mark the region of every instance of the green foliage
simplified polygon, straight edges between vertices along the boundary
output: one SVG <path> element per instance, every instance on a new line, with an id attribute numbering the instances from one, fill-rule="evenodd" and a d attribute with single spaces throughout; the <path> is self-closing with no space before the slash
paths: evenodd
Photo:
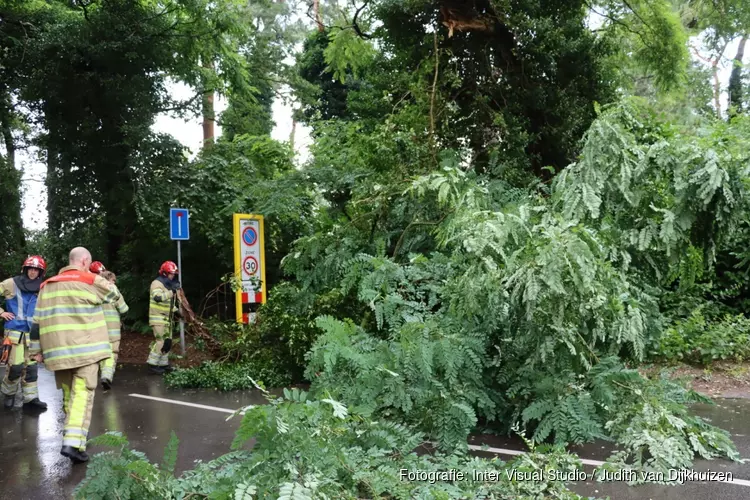
<path id="1" fill-rule="evenodd" d="M 445 451 L 460 448 L 479 421 L 506 431 L 519 424 L 532 432 L 532 442 L 581 443 L 602 436 L 625 447 L 613 461 L 651 470 L 687 466 L 694 455 L 737 457 L 726 435 L 685 413 L 695 396 L 666 382 L 646 380 L 623 364 L 641 362 L 646 351 L 705 360 L 745 354 L 734 342 L 746 333 L 744 317 L 720 317 L 747 299 L 747 177 L 749 121 L 741 115 L 724 124 L 708 120 L 706 73 L 687 66 L 686 32 L 669 1 L 529 2 L 482 0 L 446 8 L 445 2 L 377 0 L 350 11 L 324 8 L 328 28 L 309 36 L 295 68 L 282 64 L 300 35 L 286 3 L 263 0 L 114 0 L 89 4 L 34 1 L 2 7 L 3 73 L 0 84 L 5 131 L 21 132 L 33 116 L 42 130 L 36 141 L 47 159 L 50 224 L 42 243 L 54 268 L 71 247 L 82 243 L 117 273 L 135 318 L 145 318 L 147 286 L 160 262 L 174 256 L 164 230 L 169 206 L 190 208 L 194 236 L 183 252 L 187 293 L 195 304 L 233 269 L 231 213 L 248 212 L 264 214 L 268 300 L 253 327 L 207 323 L 222 345 L 222 361 L 168 375 L 170 385 L 231 389 L 288 383 L 299 378 L 304 361 L 316 402 L 299 393 L 246 413 L 235 444 L 258 437 L 254 453 L 227 455 L 177 479 L 174 475 L 176 441 L 171 441 L 162 466 L 153 465 L 112 436 L 118 451 L 100 458 L 83 487 L 91 498 L 114 490 L 122 498 L 179 498 L 210 493 L 217 497 L 452 497 L 490 493 L 508 497 L 568 495 L 559 483 L 502 481 L 492 485 L 399 482 L 396 466 L 432 469 L 481 465 L 458 455 L 430 458 L 411 454 L 424 433 Z M 177 141 L 150 132 L 154 117 L 166 109 L 197 112 L 207 93 L 228 96 L 224 138 L 189 162 Z M 315 139 L 309 163 L 300 169 L 289 146 L 269 138 L 272 99 L 285 82 L 295 89 Z M 689 4 L 712 29 L 711 47 L 744 29 L 747 9 L 729 0 L 717 3 L 721 16 L 705 16 L 708 1 Z M 178 103 L 165 91 L 168 76 L 189 84 L 196 95 Z M 519 465 L 532 466 L 533 460 L 571 468 L 571 458 L 551 450 L 551 455 L 519 458 Z M 2 198 L 20 199 L 10 154 L 1 165 L 11 180 Z M 24 245 L 17 236 L 0 246 L 1 265 Z M 587 10 L 604 7 L 603 29 L 587 27 Z M 649 103 L 617 101 L 620 91 L 645 96 Z M 685 314 L 707 300 L 705 319 Z"/>
<path id="2" fill-rule="evenodd" d="M 334 117 L 347 118 L 350 114 L 347 109 L 347 93 L 355 84 L 350 76 L 347 84 L 342 84 L 338 79 L 330 78 L 330 72 L 326 71 L 325 51 L 329 45 L 330 41 L 326 33 L 315 30 L 305 39 L 302 52 L 297 55 L 297 62 L 295 66 L 298 76 L 292 80 L 294 85 L 296 95 L 303 104 L 303 117 L 309 119 L 316 117 L 324 120 L 328 120 Z"/>
<path id="3" fill-rule="evenodd" d="M 487 29 L 457 30 L 449 37 L 439 2 L 382 0 L 357 7 L 360 17 L 337 18 L 325 34 L 313 35 L 300 58 L 300 76 L 307 82 L 296 85 L 317 137 L 321 122 L 314 118 L 318 109 L 323 119 L 337 118 L 382 124 L 397 114 L 409 115 L 411 121 L 402 130 L 425 145 L 434 140 L 447 148 L 464 148 L 472 156 L 477 170 L 487 172 L 498 178 L 511 172 L 523 183 L 544 173 L 546 165 L 560 170 L 576 155 L 578 139 L 594 117 L 593 102 L 611 102 L 615 97 L 613 68 L 607 60 L 614 48 L 606 39 L 598 39 L 585 25 L 584 1 L 557 5 L 535 2 L 482 1 L 456 9 L 459 20 L 487 22 Z M 372 57 L 372 47 L 379 49 Z"/>
<path id="4" fill-rule="evenodd" d="M 135 209 L 139 217 L 138 240 L 123 248 L 120 253 L 132 272 L 128 273 L 123 291 L 136 305 L 132 317 L 145 318 L 148 297 L 145 291 L 162 261 L 173 258 L 174 247 L 165 231 L 170 205 L 190 208 L 192 237 L 190 242 L 183 245 L 183 268 L 192 270 L 184 283 L 187 297 L 196 308 L 206 294 L 215 288 L 221 277 L 234 272 L 232 213 L 261 213 L 264 217 L 264 236 L 267 289 L 271 288 L 283 278 L 278 265 L 289 250 L 292 241 L 308 230 L 313 205 L 312 197 L 301 176 L 293 167 L 291 152 L 287 146 L 268 137 L 239 135 L 231 142 L 221 141 L 203 152 L 195 161 L 188 164 L 175 162 L 159 163 L 160 157 L 155 158 L 150 169 L 143 171 L 137 184 Z"/>
<path id="5" fill-rule="evenodd" d="M 340 80 L 342 84 L 346 82 L 346 73 L 351 71 L 355 79 L 359 76 L 363 68 L 367 67 L 372 61 L 375 54 L 375 50 L 372 44 L 362 38 L 352 29 L 337 29 L 329 33 L 330 42 L 324 51 L 325 60 L 328 65 L 325 70 L 333 74 L 334 78 Z M 367 30 L 367 26 L 362 26 L 361 29 Z"/>
<path id="6" fill-rule="evenodd" d="M 304 285 L 313 290 L 355 290 L 359 301 L 370 308 L 374 320 L 366 324 L 323 316 L 317 322 L 325 332 L 313 346 L 306 373 L 316 394 L 330 394 L 365 414 L 401 419 L 417 426 L 446 448 L 461 446 L 479 418 L 507 429 L 517 422 L 534 427 L 534 439 L 581 443 L 604 436 L 630 447 L 636 446 L 606 423 L 621 411 L 640 412 L 645 422 L 658 427 L 664 423 L 647 415 L 652 406 L 622 407 L 635 404 L 619 389 L 603 386 L 600 379 L 636 386 L 649 383 L 613 362 L 612 356 L 638 363 L 666 321 L 657 304 L 664 285 L 673 284 L 684 294 L 702 277 L 724 235 L 737 225 L 737 207 L 744 203 L 743 155 L 721 125 L 701 136 L 681 138 L 643 107 L 626 102 L 602 113 L 585 138 L 583 156 L 555 179 L 548 197 L 514 193 L 508 186 L 457 168 L 461 153 L 442 152 L 443 170 L 416 177 L 401 195 L 386 188 L 389 214 L 396 220 L 419 202 L 423 224 L 402 223 L 403 232 L 390 235 L 385 224 L 358 229 L 355 218 L 326 226 L 327 233 L 297 240 L 295 252 L 284 261 Z M 410 237 L 421 234 L 433 239 L 428 251 L 398 254 L 399 241 L 410 227 Z M 343 210 L 358 208 L 371 201 L 354 188 Z M 651 388 L 655 399 L 673 397 L 676 388 Z M 675 449 L 652 449 L 658 460 L 666 460 Z M 729 456 L 723 441 L 717 439 L 714 452 Z M 687 443 L 693 442 L 678 426 L 671 430 Z M 698 445 L 674 444 L 695 453 L 703 450 Z M 664 413 L 677 412 L 666 399 Z M 394 208 L 401 202 L 408 208 L 397 213 Z M 370 244 L 360 231 L 370 230 Z"/>
<path id="7" fill-rule="evenodd" d="M 128 440 L 120 433 L 112 431 L 90 440 L 91 445 L 114 448 L 114 450 L 98 454 L 87 468 L 86 479 L 76 487 L 74 494 L 75 498 L 98 498 L 102 499 L 115 497 L 125 500 L 169 498 L 174 487 L 175 480 L 171 470 L 163 470 L 157 465 L 150 462 L 144 453 L 130 449 Z M 170 461 L 176 455 L 177 439 L 173 433 L 167 448 Z"/>
<path id="8" fill-rule="evenodd" d="M 659 339 L 658 344 L 654 345 L 650 354 L 653 359 L 670 362 L 682 362 L 707 365 L 719 360 L 742 361 L 750 356 L 750 321 L 744 315 L 728 316 L 714 320 L 708 320 L 704 317 L 702 308 L 698 307 L 685 319 L 679 320 L 667 328 Z"/>
<path id="9" fill-rule="evenodd" d="M 487 415 L 493 413 L 494 403 L 488 396 L 482 378 L 483 346 L 470 338 L 463 338 L 455 331 L 442 331 L 436 323 L 421 325 L 411 324 L 395 334 L 390 341 L 376 339 L 357 331 L 354 325 L 341 323 L 329 317 L 321 317 L 317 323 L 326 332 L 316 343 L 311 352 L 306 374 L 313 381 L 312 390 L 342 398 L 364 415 L 379 415 L 408 421 L 426 430 L 446 448 L 465 445 L 467 435 L 477 422 L 475 407 Z M 339 384 L 342 379 L 350 380 L 350 384 Z"/>
<path id="10" fill-rule="evenodd" d="M 253 334 L 244 336 L 235 352 L 242 358 L 255 361 L 260 354 L 259 351 L 265 348 L 272 352 L 270 363 L 276 368 L 288 371 L 296 383 L 302 380 L 302 372 L 306 363 L 306 355 L 322 331 L 316 325 L 315 318 L 320 315 L 338 313 L 361 314 L 365 308 L 336 289 L 327 293 L 315 295 L 306 294 L 290 282 L 283 282 L 271 290 L 267 302 L 259 309 L 256 324 L 249 327 L 246 331 Z"/>
<path id="11" fill-rule="evenodd" d="M 608 461 L 611 466 L 639 470 L 638 477 L 642 478 L 640 472 L 660 472 L 665 478 L 669 478 L 669 470 L 689 468 L 692 463 L 693 456 L 697 455 L 705 459 L 724 457 L 740 462 L 739 455 L 727 432 L 710 425 L 701 418 L 690 415 L 686 406 L 693 403 L 710 403 L 709 399 L 687 390 L 675 383 L 668 380 L 668 375 L 663 373 L 660 379 L 643 384 L 638 382 L 635 376 L 631 374 L 632 383 L 622 380 L 623 391 L 618 394 L 624 403 L 606 424 L 607 431 L 618 437 L 618 443 L 623 446 L 623 450 L 614 454 Z"/>
<path id="12" fill-rule="evenodd" d="M 689 467 L 695 454 L 707 459 L 724 457 L 739 461 L 739 455 L 727 432 L 712 426 L 702 419 L 689 414 L 686 406 L 696 402 L 711 403 L 708 399 L 669 379 L 666 370 L 653 379 L 643 378 L 636 369 L 625 369 L 616 357 L 603 358 L 586 376 L 569 372 L 561 375 L 549 371 L 547 376 L 534 379 L 528 377 L 508 392 L 529 402 L 520 414 L 523 425 L 536 424 L 532 440 L 541 441 L 554 432 L 556 442 L 580 443 L 589 440 L 591 436 L 614 441 L 619 450 L 607 461 L 606 468 L 626 468 L 643 472 L 658 471 L 669 478 L 669 470 Z"/>
<path id="13" fill-rule="evenodd" d="M 205 360 L 200 366 L 176 370 L 164 376 L 168 387 L 195 388 L 206 388 L 224 391 L 245 390 L 254 387 L 250 377 L 256 378 L 267 387 L 280 387 L 290 384 L 292 380 L 289 374 L 281 372 L 272 365 L 266 365 L 244 361 L 236 363 L 219 363 Z"/>
<path id="14" fill-rule="evenodd" d="M 602 10 L 597 12 L 606 17 L 605 24 L 608 30 L 607 36 L 614 36 L 624 49 L 622 55 L 626 54 L 653 76 L 656 86 L 665 89 L 672 88 L 679 84 L 685 74 L 689 57 L 687 45 L 688 36 L 672 3 L 666 0 L 651 1 L 639 0 L 624 2 L 616 0 L 605 0 L 592 3 L 601 5 Z"/>
<path id="15" fill-rule="evenodd" d="M 0 101 L 11 100 L 19 117 L 39 124 L 29 135 L 47 163 L 47 190 L 50 238 L 45 257 L 55 266 L 64 265 L 70 247 L 83 244 L 109 268 L 122 275 L 123 290 L 132 307 L 131 319 L 146 319 L 147 287 L 161 261 L 175 260 L 174 247 L 164 233 L 169 207 L 184 204 L 195 214 L 194 238 L 185 247 L 185 267 L 197 270 L 185 285 L 188 296 L 195 305 L 231 267 L 231 211 L 266 211 L 269 223 L 267 238 L 268 279 L 274 284 L 285 243 L 297 237 L 304 196 L 298 204 L 294 194 L 282 200 L 281 192 L 304 192 L 295 179 L 285 181 L 288 189 L 257 183 L 256 174 L 269 182 L 292 169 L 292 156 L 286 147 L 270 139 L 270 102 L 275 91 L 269 82 L 285 70 L 282 62 L 296 37 L 287 4 L 267 1 L 203 0 L 153 2 L 149 0 L 111 0 L 80 5 L 56 1 L 10 2 L 0 8 L 3 21 L 0 36 L 13 38 L 12 51 L 4 51 L 1 60 L 14 68 L 0 84 Z M 229 96 L 231 104 L 225 123 L 228 138 L 242 137 L 235 143 L 225 143 L 186 168 L 185 150 L 174 138 L 157 135 L 150 130 L 156 116 L 164 111 L 182 115 L 199 110 L 204 93 L 217 91 Z M 195 95 L 182 101 L 171 96 L 167 86 L 170 78 L 190 85 Z M 277 206 L 288 209 L 285 221 L 274 220 L 274 209 L 256 199 L 277 200 Z M 17 252 L 24 252 L 23 240 L 16 238 L 13 245 Z M 215 271 L 204 263 L 219 256 Z M 256 187 L 250 200 L 243 188 Z M 14 207 L 7 205 L 2 213 L 12 216 Z M 232 164 L 232 173 L 220 172 L 226 164 Z M 244 123 L 252 116 L 254 128 Z M 249 140 L 248 131 L 260 135 Z"/>
<path id="16" fill-rule="evenodd" d="M 611 259 L 627 270 L 631 264 L 642 272 L 650 272 L 664 285 L 679 277 L 681 286 L 688 289 L 706 265 L 714 262 L 717 245 L 728 231 L 736 225 L 738 207 L 745 206 L 744 153 L 737 153 L 732 135 L 727 136 L 725 126 L 720 124 L 704 136 L 682 137 L 673 133 L 668 125 L 659 122 L 649 109 L 636 101 L 609 108 L 592 126 L 586 136 L 582 159 L 555 178 L 555 200 L 566 218 L 584 221 L 600 229 Z"/>
<path id="17" fill-rule="evenodd" d="M 259 307 L 255 323 L 247 325 L 208 319 L 205 324 L 207 330 L 220 347 L 219 362 L 207 362 L 198 367 L 178 370 L 166 376 L 165 380 L 170 386 L 212 388 L 225 391 L 252 388 L 249 376 L 264 382 L 267 387 L 278 387 L 304 381 L 303 373 L 306 355 L 313 343 L 322 332 L 315 323 L 315 317 L 321 314 L 346 313 L 358 314 L 363 308 L 355 301 L 351 301 L 337 290 L 318 295 L 304 294 L 291 282 L 283 282 L 269 291 L 267 303 Z"/>
<path id="18" fill-rule="evenodd" d="M 0 212 L 0 224 L 10 229 L 0 236 L 0 276 L 12 276 L 20 272 L 20 265 L 25 258 L 24 252 L 26 244 L 21 223 L 21 207 L 19 189 L 21 175 L 19 171 L 7 161 L 4 157 L 0 156 L 0 177 L 3 181 L 0 185 L 0 197 L 8 202 L 3 202 L 3 208 Z"/>
<path id="19" fill-rule="evenodd" d="M 233 443 L 234 451 L 184 472 L 178 479 L 167 469 L 148 463 L 140 453 L 129 449 L 124 438 L 107 435 L 97 439 L 98 444 L 117 447 L 116 451 L 96 454 L 87 470 L 87 476 L 76 489 L 74 497 L 94 500 L 115 494 L 124 499 L 180 499 L 190 495 L 221 499 L 238 498 L 391 498 L 397 499 L 430 498 L 462 498 L 535 499 L 552 497 L 570 500 L 582 498 L 567 489 L 565 483 L 548 475 L 550 471 L 569 473 L 582 469 L 581 461 L 558 447 L 530 445 L 530 450 L 507 463 L 496 459 L 488 460 L 460 454 L 417 454 L 414 449 L 423 443 L 423 436 L 409 427 L 387 421 L 375 421 L 358 414 L 331 398 L 314 400 L 301 390 L 285 390 L 283 398 L 269 398 L 269 404 L 247 409 Z M 482 480 L 472 480 L 474 471 L 485 471 L 495 476 Z M 252 437 L 258 439 L 251 452 L 238 450 Z M 464 478 L 453 482 L 444 475 L 452 469 Z M 416 480 L 405 475 L 417 472 L 425 476 Z M 168 450 L 176 446 L 171 441 Z M 523 476 L 511 474 L 515 470 Z"/>
<path id="20" fill-rule="evenodd" d="M 705 34 L 706 44 L 711 50 L 718 50 L 722 44 L 747 32 L 750 22 L 750 8 L 743 0 L 718 0 L 714 1 L 692 0 L 681 5 L 683 18 L 686 24 L 690 26 L 696 31 L 701 31 Z"/>

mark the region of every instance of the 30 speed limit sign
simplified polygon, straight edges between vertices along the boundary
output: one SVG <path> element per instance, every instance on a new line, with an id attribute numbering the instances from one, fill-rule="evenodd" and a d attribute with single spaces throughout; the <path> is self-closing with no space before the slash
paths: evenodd
<path id="1" fill-rule="evenodd" d="M 256 259 L 252 256 L 247 256 L 244 260 L 243 264 L 243 268 L 246 274 L 250 276 L 254 276 L 257 272 L 259 267 Z"/>

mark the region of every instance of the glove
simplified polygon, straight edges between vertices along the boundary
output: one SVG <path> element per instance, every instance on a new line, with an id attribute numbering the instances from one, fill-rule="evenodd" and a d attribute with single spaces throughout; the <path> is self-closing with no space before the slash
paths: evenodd
<path id="1" fill-rule="evenodd" d="M 37 342 L 40 338 L 39 325 L 38 323 L 33 323 L 30 330 L 30 334 L 29 336 L 30 340 L 37 340 Z"/>

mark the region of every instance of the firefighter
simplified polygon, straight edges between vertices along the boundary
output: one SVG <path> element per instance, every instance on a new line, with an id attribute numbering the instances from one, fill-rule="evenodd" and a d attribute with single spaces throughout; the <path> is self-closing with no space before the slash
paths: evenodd
<path id="1" fill-rule="evenodd" d="M 89 267 L 89 271 L 92 273 L 101 275 L 102 271 L 106 271 L 105 267 L 102 263 L 98 261 L 93 261 Z"/>
<path id="2" fill-rule="evenodd" d="M 10 341 L 11 347 L 5 372 L 0 389 L 4 396 L 4 409 L 12 409 L 15 403 L 15 397 L 18 391 L 19 379 L 22 390 L 24 410 L 45 411 L 48 405 L 39 399 L 37 382 L 38 374 L 37 356 L 39 352 L 39 342 L 30 338 L 31 328 L 39 291 L 46 268 L 46 263 L 40 255 L 29 256 L 23 263 L 21 274 L 0 283 L 0 294 L 5 300 L 5 311 L 0 307 L 0 317 L 5 320 L 5 331 L 6 341 Z"/>
<path id="3" fill-rule="evenodd" d="M 112 383 L 119 352 L 119 347 L 121 335 L 121 322 L 120 315 L 125 314 L 129 309 L 121 294 L 119 298 L 115 304 L 103 304 L 102 306 L 107 325 L 109 340 L 112 350 L 112 356 L 100 362 L 101 374 L 101 382 L 104 389 L 109 391 Z M 98 274 L 106 279 L 116 288 L 116 275 L 110 271 L 104 270 Z M 89 270 L 96 268 L 93 263 Z"/>
<path id="4" fill-rule="evenodd" d="M 174 262 L 166 261 L 161 265 L 158 277 L 150 284 L 149 324 L 154 331 L 155 341 L 152 345 L 147 361 L 151 373 L 161 374 L 175 370 L 169 363 L 168 355 L 172 345 L 172 322 L 174 318 L 180 316 L 181 303 L 177 294 L 180 287 L 179 281 L 175 279 L 178 269 Z"/>
<path id="5" fill-rule="evenodd" d="M 76 247 L 69 253 L 69 265 L 61 269 L 57 275 L 46 280 L 40 288 L 32 335 L 40 339 L 42 354 L 46 368 L 54 372 L 57 388 L 62 390 L 65 418 L 61 454 L 76 463 L 86 462 L 89 458 L 85 452 L 97 381 L 99 362 L 111 356 L 111 349 L 102 305 L 116 303 L 120 297 L 117 288 L 102 277 L 88 271 L 92 256 L 84 247 Z"/>

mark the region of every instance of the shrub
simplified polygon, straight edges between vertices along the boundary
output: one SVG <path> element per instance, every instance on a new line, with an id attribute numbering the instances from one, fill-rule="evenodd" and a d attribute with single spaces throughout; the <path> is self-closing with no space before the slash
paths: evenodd
<path id="1" fill-rule="evenodd" d="M 171 387 L 194 388 L 208 388 L 223 391 L 241 390 L 253 388 L 252 377 L 260 381 L 266 387 L 282 387 L 291 383 L 291 378 L 286 374 L 280 373 L 272 367 L 258 366 L 246 361 L 235 363 L 221 363 L 206 361 L 199 366 L 185 369 L 178 369 L 173 372 L 166 374 L 165 379 L 166 384 Z"/>
<path id="2" fill-rule="evenodd" d="M 717 320 L 707 320 L 704 316 L 702 309 L 698 308 L 691 313 L 687 318 L 674 322 L 664 333 L 651 350 L 651 359 L 670 362 L 683 362 L 704 365 L 710 365 L 713 361 L 721 360 L 742 361 L 750 355 L 750 320 L 743 315 L 726 315 Z"/>
<path id="3" fill-rule="evenodd" d="M 182 387 L 211 387 L 223 390 L 225 386 L 243 390 L 249 386 L 242 373 L 249 373 L 274 387 L 304 381 L 305 356 L 322 331 L 315 323 L 316 315 L 327 313 L 346 314 L 359 314 L 357 301 L 349 300 L 338 290 L 315 296 L 303 293 L 292 283 L 286 282 L 276 286 L 270 291 L 267 303 L 260 307 L 255 324 L 248 325 L 207 319 L 206 328 L 219 343 L 221 352 L 218 363 L 210 363 L 168 378 L 169 383 Z M 218 382 L 223 375 L 235 379 L 237 383 Z"/>

